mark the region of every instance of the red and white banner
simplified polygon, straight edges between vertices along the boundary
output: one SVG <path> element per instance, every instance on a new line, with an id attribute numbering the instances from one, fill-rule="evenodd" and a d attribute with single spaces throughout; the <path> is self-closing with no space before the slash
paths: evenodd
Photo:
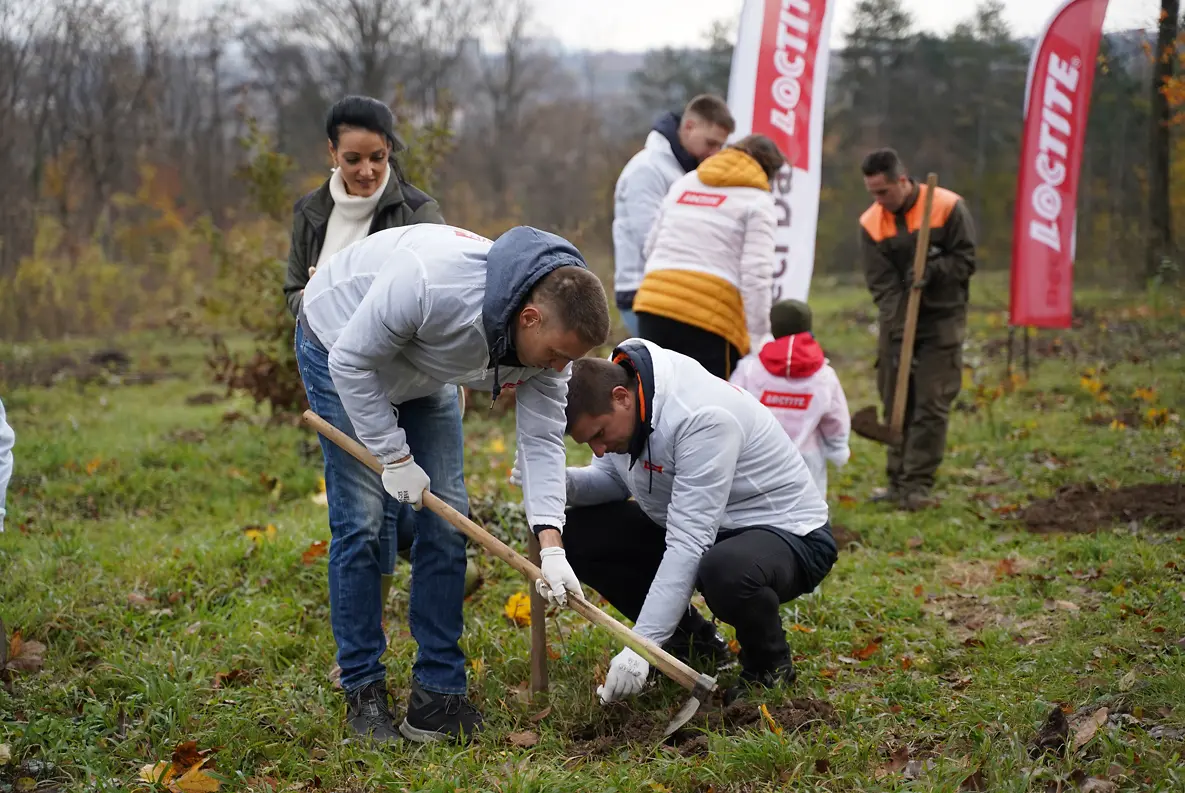
<path id="1" fill-rule="evenodd" d="M 1012 252 L 1010 321 L 1011 325 L 1065 328 L 1072 322 L 1072 288 L 1077 192 L 1096 59 L 1108 0 L 1066 0 L 1053 15 L 1033 52 L 1027 80 L 1021 160 L 1018 176 Z"/>
<path id="2" fill-rule="evenodd" d="M 774 140 L 789 160 L 772 185 L 778 213 L 777 252 L 773 299 L 807 299 L 813 269 L 821 180 L 821 155 L 828 66 L 830 29 L 836 0 L 745 0 L 731 67 L 728 102 L 738 125 L 733 139 L 750 134 L 763 134 Z"/>

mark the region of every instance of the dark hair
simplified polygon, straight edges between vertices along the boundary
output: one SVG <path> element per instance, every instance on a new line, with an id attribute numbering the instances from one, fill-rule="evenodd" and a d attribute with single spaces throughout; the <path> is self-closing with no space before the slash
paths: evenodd
<path id="1" fill-rule="evenodd" d="M 593 346 L 604 344 L 609 335 L 610 325 L 607 300 L 603 285 L 598 277 L 586 268 L 575 266 L 562 266 L 542 277 L 533 288 L 527 301 L 543 304 L 555 312 L 555 316 L 566 330 L 574 331 L 583 343 Z"/>
<path id="2" fill-rule="evenodd" d="M 862 173 L 866 176 L 871 176 L 882 174 L 889 180 L 895 180 L 904 174 L 905 170 L 898 153 L 893 148 L 881 148 L 871 152 L 864 157 L 861 166 Z"/>
<path id="3" fill-rule="evenodd" d="M 622 366 L 602 358 L 585 357 L 573 362 L 568 387 L 567 401 L 565 410 L 566 424 L 565 432 L 570 434 L 573 424 L 585 416 L 601 416 L 611 413 L 613 409 L 612 392 L 618 386 L 629 388 L 632 382 L 629 372 Z"/>
<path id="4" fill-rule="evenodd" d="M 767 178 L 772 182 L 787 160 L 772 139 L 760 134 L 754 134 L 745 137 L 730 146 L 744 152 L 754 159 L 763 170 Z"/>
<path id="5" fill-rule="evenodd" d="M 715 95 L 702 94 L 695 97 L 688 102 L 683 111 L 684 116 L 693 115 L 711 124 L 722 127 L 730 134 L 735 131 L 736 124 L 725 100 Z"/>
<path id="6" fill-rule="evenodd" d="M 368 96 L 350 95 L 341 99 L 330 108 L 326 120 L 326 133 L 335 149 L 338 145 L 342 126 L 368 130 L 384 137 L 393 152 L 401 151 L 405 146 L 395 131 L 395 118 L 389 107 L 378 100 Z"/>

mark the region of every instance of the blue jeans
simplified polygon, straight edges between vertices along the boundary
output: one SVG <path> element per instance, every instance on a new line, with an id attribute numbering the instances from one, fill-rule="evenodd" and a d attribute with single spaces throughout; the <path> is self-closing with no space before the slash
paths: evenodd
<path id="1" fill-rule="evenodd" d="M 632 337 L 638 337 L 638 322 L 634 310 L 618 309 L 623 323 L 626 327 Z"/>
<path id="2" fill-rule="evenodd" d="M 380 659 L 387 647 L 382 625 L 381 574 L 390 571 L 395 555 L 394 539 L 400 526 L 410 522 L 414 527 L 408 627 L 419 648 L 412 673 L 423 689 L 444 694 L 466 693 L 465 657 L 458 643 L 462 633 L 466 561 L 466 537 L 426 508 L 417 513 L 386 494 L 379 476 L 328 440 L 320 438 L 325 464 L 325 476 L 332 538 L 329 553 L 329 587 L 332 627 L 337 646 L 342 688 L 349 693 L 386 676 Z M 464 515 L 469 510 L 463 475 L 463 438 L 456 386 L 446 386 L 437 393 L 397 405 L 398 416 L 414 458 L 431 479 L 431 492 Z M 312 411 L 351 436 L 357 438 L 329 374 L 327 352 L 304 334 L 298 323 L 295 340 L 298 365 Z"/>

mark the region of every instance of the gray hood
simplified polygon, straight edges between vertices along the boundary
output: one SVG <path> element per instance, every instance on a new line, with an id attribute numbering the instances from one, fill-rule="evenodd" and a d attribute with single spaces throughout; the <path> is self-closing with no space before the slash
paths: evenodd
<path id="1" fill-rule="evenodd" d="M 510 327 L 531 290 L 542 277 L 561 267 L 568 266 L 588 267 L 576 246 L 557 235 L 527 226 L 518 226 L 507 231 L 496 240 L 488 251 L 485 292 L 482 305 L 482 322 L 495 372 L 492 396 L 496 400 L 501 390 L 497 369 L 500 365 L 521 366 L 514 348 Z"/>

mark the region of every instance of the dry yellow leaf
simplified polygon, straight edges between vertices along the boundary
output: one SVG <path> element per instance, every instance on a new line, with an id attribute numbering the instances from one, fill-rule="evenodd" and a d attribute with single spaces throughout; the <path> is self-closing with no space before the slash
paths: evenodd
<path id="1" fill-rule="evenodd" d="M 266 527 L 255 525 L 246 526 L 243 530 L 244 535 L 257 544 L 267 541 L 272 541 L 276 536 L 278 530 L 274 524 L 268 524 Z"/>
<path id="2" fill-rule="evenodd" d="M 519 626 L 525 627 L 531 625 L 530 599 L 527 593 L 520 591 L 510 596 L 506 602 L 504 610 L 507 617 Z"/>
<path id="3" fill-rule="evenodd" d="M 142 780 L 150 784 L 168 784 L 175 778 L 176 772 L 172 763 L 167 761 L 160 761 L 154 764 L 147 764 L 142 767 L 139 775 Z"/>
<path id="4" fill-rule="evenodd" d="M 216 793 L 220 788 L 220 781 L 206 773 L 202 768 L 206 761 L 205 759 L 194 765 L 184 774 L 169 785 L 170 789 L 184 793 Z"/>
<path id="5" fill-rule="evenodd" d="M 85 468 L 87 475 L 94 475 L 101 466 L 103 460 L 99 457 L 95 457 L 86 464 Z"/>
<path id="6" fill-rule="evenodd" d="M 764 704 L 760 704 L 759 710 L 764 721 L 769 729 L 774 733 L 778 735 L 782 735 L 782 728 L 776 721 L 769 712 L 768 707 Z"/>
<path id="7" fill-rule="evenodd" d="M 500 436 L 496 436 L 491 439 L 487 446 L 487 452 L 494 454 L 502 454 L 506 452 L 506 445 L 504 439 Z"/>

